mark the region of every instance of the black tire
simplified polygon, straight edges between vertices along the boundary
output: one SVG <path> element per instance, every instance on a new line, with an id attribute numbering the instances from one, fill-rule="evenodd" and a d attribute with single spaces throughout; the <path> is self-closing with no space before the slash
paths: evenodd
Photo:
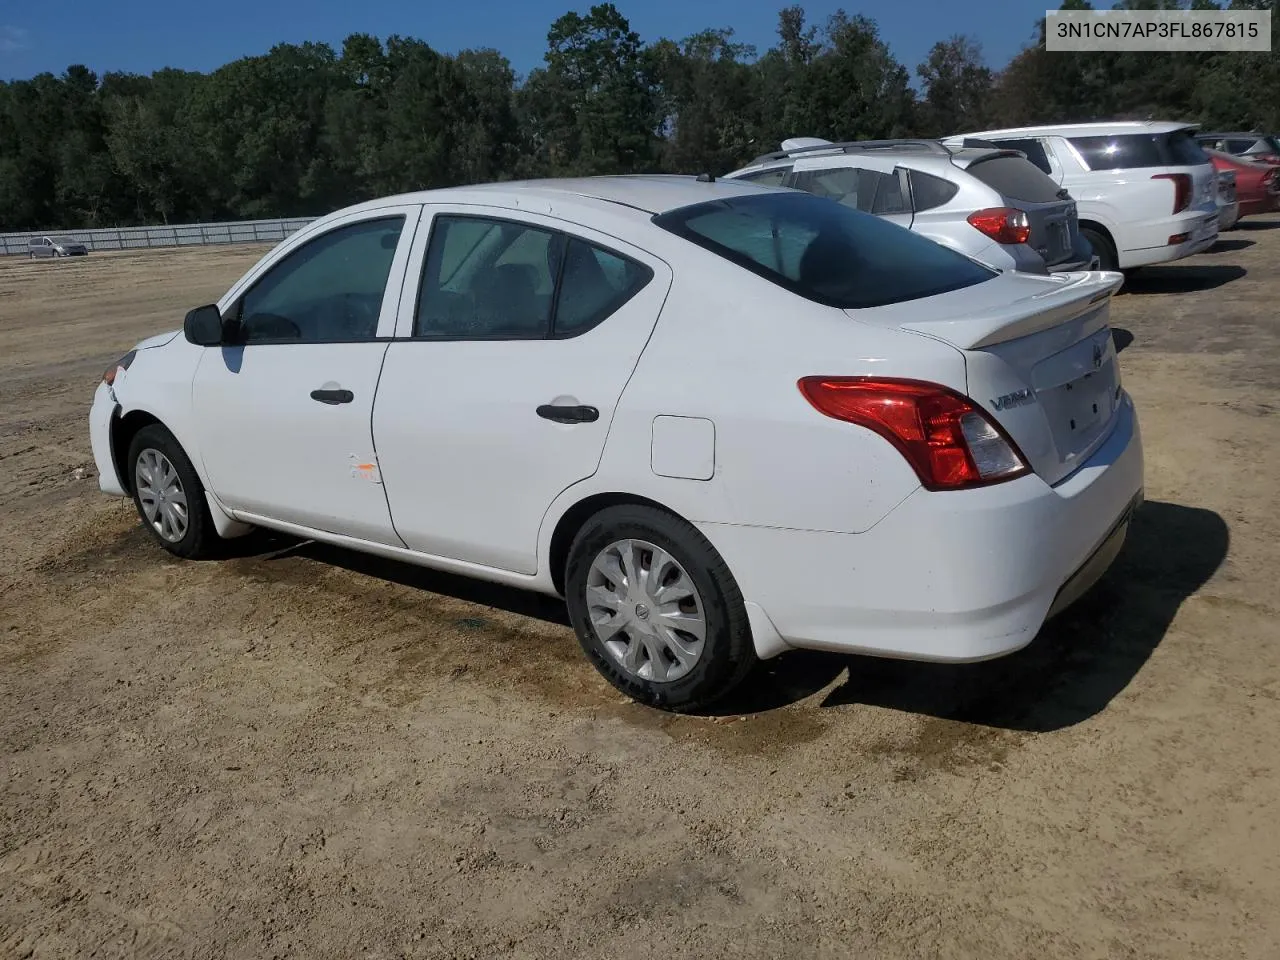
<path id="1" fill-rule="evenodd" d="M 677 712 L 695 712 L 726 696 L 748 675 L 757 661 L 741 591 L 722 557 L 695 527 L 668 512 L 642 505 L 625 505 L 603 509 L 580 529 L 571 546 L 566 567 L 566 597 L 570 618 L 584 652 L 599 672 L 616 688 L 638 701 L 657 708 Z M 670 554 L 692 581 L 701 600 L 706 632 L 701 655 L 687 674 L 673 681 L 657 682 L 631 674 L 605 647 L 595 632 L 585 594 L 592 562 L 609 544 L 628 539 L 647 541 Z"/>
<path id="2" fill-rule="evenodd" d="M 1103 234 L 1097 230 L 1089 227 L 1081 227 L 1080 232 L 1089 242 L 1095 255 L 1099 257 L 1099 266 L 1100 270 L 1113 271 L 1118 270 L 1118 263 L 1116 251 L 1110 240 Z"/>
<path id="3" fill-rule="evenodd" d="M 128 480 L 142 525 L 165 550 L 183 559 L 206 559 L 217 555 L 222 543 L 215 530 L 206 500 L 204 487 L 190 460 L 169 430 L 158 424 L 151 424 L 139 429 L 130 443 L 127 460 Z M 187 525 L 184 535 L 176 541 L 167 540 L 147 518 L 141 499 L 137 475 L 138 458 L 147 450 L 158 450 L 172 465 L 180 481 L 187 504 Z"/>

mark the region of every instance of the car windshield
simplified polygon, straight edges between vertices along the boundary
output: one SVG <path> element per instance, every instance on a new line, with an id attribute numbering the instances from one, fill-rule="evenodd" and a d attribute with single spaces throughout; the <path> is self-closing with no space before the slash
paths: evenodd
<path id="1" fill-rule="evenodd" d="M 978 284 L 996 276 L 997 272 L 893 223 L 808 193 L 788 191 L 745 195 L 679 208 L 653 217 L 654 223 L 807 299 L 843 309 L 871 308 L 933 296 Z"/>

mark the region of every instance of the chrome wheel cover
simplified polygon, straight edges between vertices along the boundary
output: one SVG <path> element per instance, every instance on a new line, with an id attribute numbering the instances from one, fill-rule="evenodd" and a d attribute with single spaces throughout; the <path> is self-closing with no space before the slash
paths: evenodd
<path id="1" fill-rule="evenodd" d="M 610 544 L 598 553 L 588 571 L 585 597 L 592 626 L 605 651 L 631 676 L 653 682 L 671 682 L 686 676 L 697 664 L 704 650 L 707 629 L 705 611 L 697 589 L 687 572 L 670 554 L 651 542 L 626 538 Z"/>
<path id="2" fill-rule="evenodd" d="M 135 464 L 135 487 L 145 520 L 162 539 L 170 543 L 178 543 L 186 536 L 189 523 L 189 512 L 186 494 L 175 467 L 165 454 L 154 448 L 146 448 L 140 452 Z"/>

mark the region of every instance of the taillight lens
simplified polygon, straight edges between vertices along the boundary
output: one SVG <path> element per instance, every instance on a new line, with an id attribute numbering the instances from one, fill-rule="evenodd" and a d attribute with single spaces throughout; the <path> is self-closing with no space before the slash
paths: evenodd
<path id="1" fill-rule="evenodd" d="M 1015 208 L 999 207 L 978 210 L 968 216 L 967 220 L 970 224 L 987 236 L 1000 243 L 1007 244 L 1023 244 L 1029 241 L 1031 229 L 1026 212 Z"/>
<path id="2" fill-rule="evenodd" d="M 1174 206 L 1172 211 L 1175 215 L 1186 209 L 1190 204 L 1192 196 L 1193 181 L 1191 175 L 1178 173 L 1179 174 L 1156 174 L 1151 177 L 1156 180 L 1161 179 L 1169 180 L 1173 182 L 1175 190 Z"/>
<path id="3" fill-rule="evenodd" d="M 824 415 L 873 430 L 894 445 L 916 471 L 922 485 L 928 490 L 957 490 L 1005 481 L 1026 475 L 1031 470 L 1013 441 L 971 400 L 941 385 L 915 380 L 814 376 L 801 379 L 797 386 L 812 406 Z"/>
<path id="4" fill-rule="evenodd" d="M 136 351 L 130 351 L 111 365 L 103 374 L 103 382 L 109 385 L 113 385 L 117 375 L 117 372 L 121 369 L 127 370 L 133 361 L 136 355 Z"/>

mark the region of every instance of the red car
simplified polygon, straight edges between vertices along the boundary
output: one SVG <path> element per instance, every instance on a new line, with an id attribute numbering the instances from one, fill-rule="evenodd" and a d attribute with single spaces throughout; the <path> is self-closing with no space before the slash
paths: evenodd
<path id="1" fill-rule="evenodd" d="M 1236 197 L 1239 203 L 1239 217 L 1243 217 L 1280 210 L 1280 166 L 1247 160 L 1217 150 L 1205 150 L 1215 168 L 1220 171 L 1229 170 L 1236 173 Z"/>

